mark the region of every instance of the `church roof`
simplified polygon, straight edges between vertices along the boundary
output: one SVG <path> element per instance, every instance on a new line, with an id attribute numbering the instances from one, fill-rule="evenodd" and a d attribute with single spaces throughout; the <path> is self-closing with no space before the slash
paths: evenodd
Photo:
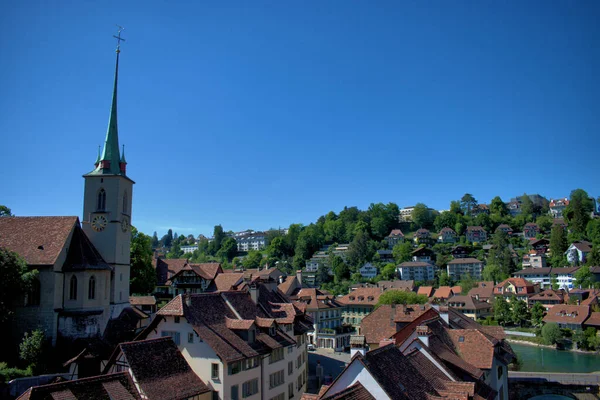
<path id="1" fill-rule="evenodd" d="M 77 216 L 67 216 L 65 217 L 4 217 L 0 218 L 0 246 L 17 253 L 25 260 L 28 265 L 53 265 L 57 262 L 58 258 L 75 226 L 79 226 L 79 221 Z"/>

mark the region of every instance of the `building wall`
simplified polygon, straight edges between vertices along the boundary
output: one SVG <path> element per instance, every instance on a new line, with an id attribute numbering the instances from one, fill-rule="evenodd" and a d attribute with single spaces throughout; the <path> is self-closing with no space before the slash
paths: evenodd
<path id="1" fill-rule="evenodd" d="M 449 276 L 454 279 L 460 279 L 461 275 L 469 274 L 475 279 L 480 279 L 482 271 L 482 263 L 467 263 L 463 264 L 447 264 L 447 272 Z"/>

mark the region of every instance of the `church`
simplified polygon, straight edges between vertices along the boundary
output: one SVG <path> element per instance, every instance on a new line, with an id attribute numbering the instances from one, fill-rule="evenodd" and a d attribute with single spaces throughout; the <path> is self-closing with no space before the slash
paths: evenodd
<path id="1" fill-rule="evenodd" d="M 11 334 L 15 341 L 20 341 L 24 333 L 36 329 L 42 329 L 54 346 L 57 341 L 100 338 L 106 333 L 107 326 L 132 310 L 129 301 L 131 223 L 133 187 L 134 181 L 127 176 L 124 150 L 120 153 L 117 120 L 117 92 L 120 48 L 117 44 L 114 83 L 108 128 L 102 150 L 98 155 L 92 171 L 83 175 L 85 182 L 82 220 L 75 216 L 37 217 L 0 217 L 0 247 L 16 252 L 23 258 L 31 269 L 37 269 L 39 274 L 30 291 L 15 301 L 15 314 L 11 323 Z M 122 40 L 119 32 L 118 43 Z"/>

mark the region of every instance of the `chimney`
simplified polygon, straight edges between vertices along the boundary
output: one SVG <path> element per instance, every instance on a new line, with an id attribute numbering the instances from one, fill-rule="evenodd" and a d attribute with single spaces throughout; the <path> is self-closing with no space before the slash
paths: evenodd
<path id="1" fill-rule="evenodd" d="M 449 320 L 448 307 L 446 306 L 440 306 L 438 312 L 440 316 L 446 323 L 447 324 L 449 324 Z"/>
<path id="2" fill-rule="evenodd" d="M 252 301 L 256 304 L 258 304 L 258 285 L 255 283 L 251 283 L 249 286 L 249 291 Z"/>
<path id="3" fill-rule="evenodd" d="M 296 277 L 301 288 L 302 286 L 302 270 L 297 270 L 296 273 Z"/>
<path id="4" fill-rule="evenodd" d="M 284 276 L 282 275 L 280 276 L 279 277 L 279 284 L 282 284 L 284 281 Z"/>
<path id="5" fill-rule="evenodd" d="M 430 337 L 432 333 L 427 325 L 418 325 L 416 329 L 417 336 L 419 340 L 423 342 L 425 346 L 429 347 L 429 337 Z"/>

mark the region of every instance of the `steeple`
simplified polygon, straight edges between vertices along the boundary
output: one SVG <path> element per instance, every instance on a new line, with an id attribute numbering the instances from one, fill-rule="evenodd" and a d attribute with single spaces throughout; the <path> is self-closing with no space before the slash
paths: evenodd
<path id="1" fill-rule="evenodd" d="M 120 42 L 124 40 L 120 35 L 123 28 L 119 26 L 118 36 L 113 36 L 117 39 L 116 60 L 115 74 L 111 108 L 109 119 L 108 127 L 104 144 L 100 157 L 95 169 L 91 174 L 116 174 L 125 175 L 125 170 L 124 165 L 121 161 L 119 150 L 117 115 L 117 98 L 118 76 L 120 48 Z"/>

